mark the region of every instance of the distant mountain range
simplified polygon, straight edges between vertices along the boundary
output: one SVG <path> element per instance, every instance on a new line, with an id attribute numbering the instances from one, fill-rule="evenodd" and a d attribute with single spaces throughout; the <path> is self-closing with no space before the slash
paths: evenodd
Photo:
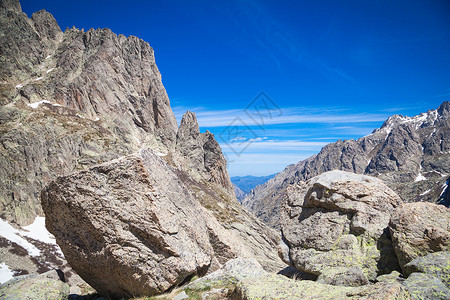
<path id="1" fill-rule="evenodd" d="M 381 128 L 374 130 L 372 134 L 362 137 L 357 140 L 341 140 L 327 145 L 321 149 L 320 153 L 298 163 L 287 167 L 267 182 L 254 188 L 243 200 L 243 205 L 266 223 L 274 227 L 279 228 L 279 207 L 288 185 L 301 181 L 305 181 L 324 172 L 336 169 L 374 176 L 381 179 L 391 188 L 398 193 L 405 202 L 413 202 L 422 201 L 448 203 L 448 180 L 450 172 L 450 101 L 442 103 L 437 109 L 412 117 L 397 115 L 392 116 L 385 121 Z"/>
<path id="2" fill-rule="evenodd" d="M 244 176 L 238 176 L 232 177 L 230 178 L 235 190 L 236 197 L 237 197 L 239 201 L 243 201 L 241 200 L 244 199 L 246 194 L 250 193 L 252 189 L 253 189 L 257 186 L 262 184 L 273 178 L 277 174 L 270 174 L 272 175 L 262 176 L 250 176 L 252 175 Z"/>

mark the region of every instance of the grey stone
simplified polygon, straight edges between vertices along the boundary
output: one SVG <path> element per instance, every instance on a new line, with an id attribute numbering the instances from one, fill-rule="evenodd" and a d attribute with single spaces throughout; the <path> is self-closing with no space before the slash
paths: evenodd
<path id="1" fill-rule="evenodd" d="M 179 300 L 188 299 L 189 297 L 186 293 L 185 291 L 182 291 L 174 297 L 173 300 Z"/>
<path id="2" fill-rule="evenodd" d="M 398 268 L 397 261 L 387 230 L 390 216 L 394 209 L 402 204 L 401 199 L 377 178 L 340 171 L 330 171 L 288 188 L 281 217 L 281 223 L 284 243 L 289 247 L 289 252 L 285 249 L 280 251 L 281 257 L 288 263 L 300 270 L 317 275 L 325 274 L 319 279 L 329 283 L 357 285 L 366 284 L 368 279 L 373 281 L 378 274 L 389 273 L 394 269 Z M 336 279 L 332 279 L 333 274 L 338 275 Z"/>
<path id="3" fill-rule="evenodd" d="M 411 273 L 418 272 L 425 273 L 433 276 L 440 279 L 449 289 L 450 287 L 450 252 L 446 251 L 439 252 L 431 253 L 430 254 L 415 259 L 406 264 L 404 268 L 405 270 L 405 276 L 409 276 Z"/>
<path id="4" fill-rule="evenodd" d="M 133 36 L 116 35 L 109 29 L 88 30 L 68 29 L 63 33 L 50 13 L 41 10 L 29 18 L 21 11 L 19 1 L 2 0 L 0 8 L 0 56 L 0 79 L 2 83 L 0 93 L 0 211 L 4 219 L 23 225 L 31 223 L 36 215 L 42 215 L 40 192 L 47 184 L 58 177 L 63 176 L 134 153 L 144 148 L 150 148 L 175 169 L 179 180 L 189 187 L 193 197 L 235 236 L 236 244 L 245 244 L 266 270 L 277 271 L 285 267 L 277 254 L 278 235 L 242 208 L 236 199 L 226 168 L 226 161 L 218 143 L 211 132 L 200 133 L 195 114 L 190 112 L 186 113 L 179 129 L 174 116 L 156 64 L 153 50 L 148 43 Z"/>
<path id="5" fill-rule="evenodd" d="M 57 176 L 66 174 L 131 153 L 146 145 L 166 153 L 175 147 L 177 124 L 157 67 L 153 51 L 149 44 L 135 37 L 118 36 L 108 29 L 88 30 L 68 29 L 63 33 L 51 14 L 43 10 L 35 13 L 29 18 L 21 12 L 19 1 L 3 0 L 1 4 L 5 9 L 0 10 L 0 54 L 2 58 L 0 65 L 0 78 L 2 85 L 0 96 L 0 154 L 0 210 L 5 219 L 24 225 L 31 223 L 36 215 L 42 213 L 38 195 L 44 185 Z M 44 103 L 34 108 L 26 105 L 44 100 L 52 104 Z"/>
<path id="6" fill-rule="evenodd" d="M 406 288 L 410 294 L 412 299 L 418 299 L 422 300 L 429 299 L 440 299 L 445 300 L 450 299 L 450 290 L 443 284 L 441 280 L 431 275 L 422 273 L 412 273 L 403 283 Z"/>
<path id="7" fill-rule="evenodd" d="M 343 267 L 337 268 L 332 268 L 324 270 L 317 278 L 317 282 L 326 284 L 342 286 L 360 286 L 368 284 L 369 282 L 366 276 L 363 272 L 360 267 L 354 266 L 347 268 Z"/>
<path id="8" fill-rule="evenodd" d="M 45 299 L 66 300 L 69 295 L 69 285 L 60 280 L 59 276 L 56 270 L 54 270 L 38 275 L 36 274 L 19 276 L 14 278 L 0 286 L 0 298 L 7 300 L 17 300 L 40 299 Z"/>
<path id="9" fill-rule="evenodd" d="M 255 278 L 264 275 L 268 274 L 255 259 L 249 259 L 240 257 L 235 259 L 230 260 L 224 264 L 222 268 L 214 272 L 196 280 L 186 286 L 186 288 L 193 289 L 208 289 L 216 286 L 227 285 L 233 285 L 240 281 L 249 278 Z"/>
<path id="10" fill-rule="evenodd" d="M 401 279 L 402 274 L 400 272 L 396 271 L 393 271 L 389 274 L 385 274 L 381 275 L 376 278 L 376 282 L 392 281 L 396 282 L 397 281 L 403 281 L 402 277 Z"/>
<path id="11" fill-rule="evenodd" d="M 63 177 L 51 182 L 42 193 L 42 204 L 46 217 L 46 226 L 55 237 L 69 263 L 80 276 L 101 294 L 113 297 L 151 295 L 160 293 L 182 282 L 189 276 L 206 274 L 207 270 L 218 266 L 213 264 L 214 260 L 221 265 L 237 255 L 251 257 L 251 253 L 204 208 L 195 199 L 192 192 L 177 175 L 176 170 L 150 150 L 142 150 L 137 153 Z"/>
<path id="12" fill-rule="evenodd" d="M 386 282 L 357 287 L 349 287 L 329 285 L 307 280 L 298 281 L 290 279 L 280 275 L 268 274 L 269 275 L 248 279 L 238 283 L 236 288 L 233 293 L 232 298 L 237 300 L 276 299 L 347 299 L 409 299 L 409 294 L 401 284 L 397 283 Z"/>
<path id="13" fill-rule="evenodd" d="M 395 250 L 401 267 L 405 272 L 405 265 L 412 260 L 430 253 L 450 250 L 450 208 L 440 205 L 429 203 L 416 202 L 418 203 L 407 203 L 397 208 L 392 215 L 389 226 Z"/>

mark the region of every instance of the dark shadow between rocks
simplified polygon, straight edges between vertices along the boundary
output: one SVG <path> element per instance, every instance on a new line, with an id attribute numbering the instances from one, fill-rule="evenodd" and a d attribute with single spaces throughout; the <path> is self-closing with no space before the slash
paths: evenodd
<path id="1" fill-rule="evenodd" d="M 316 281 L 318 277 L 317 275 L 312 274 L 302 271 L 299 270 L 291 266 L 287 266 L 287 267 L 278 272 L 277 274 L 282 275 L 289 278 L 297 280 L 307 280 Z"/>
<path id="2" fill-rule="evenodd" d="M 380 252 L 380 258 L 377 264 L 377 267 L 379 271 L 377 275 L 389 274 L 393 271 L 397 271 L 401 273 L 402 272 L 399 264 L 397 256 L 394 250 L 390 232 L 387 226 L 383 231 L 383 233 L 377 241 L 377 248 Z"/>

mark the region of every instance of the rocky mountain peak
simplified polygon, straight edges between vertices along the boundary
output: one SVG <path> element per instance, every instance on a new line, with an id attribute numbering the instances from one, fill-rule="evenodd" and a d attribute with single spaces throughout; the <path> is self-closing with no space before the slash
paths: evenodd
<path id="1" fill-rule="evenodd" d="M 44 39 L 50 39 L 54 40 L 58 39 L 58 40 L 62 38 L 63 34 L 58 24 L 53 15 L 48 12 L 44 10 L 40 10 L 40 11 L 33 13 L 31 19 L 34 23 L 34 26 L 40 37 Z"/>
<path id="2" fill-rule="evenodd" d="M 184 139 L 189 136 L 193 137 L 197 137 L 200 133 L 199 126 L 196 117 L 195 113 L 188 111 L 183 115 L 180 125 L 178 129 L 177 138 L 177 140 L 181 140 Z"/>
<path id="3" fill-rule="evenodd" d="M 154 52 L 148 43 L 134 36 L 117 35 L 109 29 L 88 30 L 68 29 L 63 33 L 52 15 L 44 10 L 34 13 L 30 19 L 21 11 L 19 2 L 1 0 L 0 5 L 0 57 L 0 167 L 0 208 L 3 218 L 27 225 L 41 212 L 38 193 L 47 182 L 57 176 L 64 175 L 135 151 L 142 147 L 150 147 L 161 153 L 174 151 L 178 126 L 170 106 L 170 102 L 161 80 L 161 75 L 156 65 Z"/>
<path id="4" fill-rule="evenodd" d="M 188 111 L 183 115 L 177 134 L 176 151 L 179 154 L 176 159 L 179 163 L 179 167 L 183 169 L 194 178 L 202 178 L 210 182 L 218 183 L 229 193 L 234 194 L 234 190 L 231 183 L 226 167 L 226 161 L 219 144 L 215 139 L 213 134 L 207 130 L 205 133 L 200 133 L 199 127 L 195 113 Z"/>
<path id="5" fill-rule="evenodd" d="M 440 116 L 444 118 L 448 118 L 450 114 L 450 101 L 445 101 L 438 107 L 437 111 L 439 115 Z"/>

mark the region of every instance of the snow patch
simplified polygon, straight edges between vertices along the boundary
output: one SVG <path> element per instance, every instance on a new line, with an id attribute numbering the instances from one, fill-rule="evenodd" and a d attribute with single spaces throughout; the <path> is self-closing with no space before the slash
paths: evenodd
<path id="1" fill-rule="evenodd" d="M 48 55 L 45 59 L 46 60 L 50 58 L 51 58 L 52 55 Z"/>
<path id="2" fill-rule="evenodd" d="M 36 217 L 33 223 L 27 226 L 21 227 L 24 229 L 16 229 L 7 222 L 1 219 L 0 220 L 0 235 L 12 242 L 16 243 L 20 246 L 26 249 L 31 256 L 40 256 L 40 250 L 32 244 L 22 237 L 28 237 L 41 242 L 48 244 L 55 245 L 58 250 L 57 251 L 60 256 L 63 256 L 63 254 L 56 242 L 55 238 L 52 234 L 48 232 L 45 226 L 45 217 Z"/>
<path id="3" fill-rule="evenodd" d="M 415 182 L 426 180 L 428 179 L 424 176 L 419 172 L 419 173 L 415 179 Z"/>
<path id="4" fill-rule="evenodd" d="M 43 79 L 42 75 L 41 77 L 39 77 L 33 80 L 34 81 L 38 81 Z"/>
<path id="5" fill-rule="evenodd" d="M 422 196 L 423 196 L 427 194 L 432 190 L 430 189 L 429 189 L 424 192 L 419 195 Z"/>
<path id="6" fill-rule="evenodd" d="M 46 71 L 47 74 L 53 71 L 55 68 L 52 68 Z"/>
<path id="7" fill-rule="evenodd" d="M 2 284 L 8 281 L 13 278 L 14 274 L 15 273 L 11 270 L 9 268 L 3 261 L 1 264 L 0 262 L 0 284 Z"/>
<path id="8" fill-rule="evenodd" d="M 28 106 L 33 108 L 34 109 L 38 108 L 41 104 L 45 103 L 55 106 L 61 106 L 60 104 L 54 103 L 49 102 L 51 101 L 45 100 L 41 100 L 41 101 L 29 104 L 27 104 Z"/>
<path id="9" fill-rule="evenodd" d="M 433 131 L 429 136 L 429 137 L 434 136 L 432 135 L 436 132 L 436 128 L 434 128 Z"/>
<path id="10" fill-rule="evenodd" d="M 39 256 L 41 251 L 29 242 L 20 236 L 23 232 L 13 227 L 5 221 L 1 219 L 0 220 L 0 236 L 1 236 L 9 240 L 9 241 L 17 243 L 20 246 L 26 249 L 31 256 Z"/>
<path id="11" fill-rule="evenodd" d="M 442 190 L 439 196 L 440 197 L 442 196 L 445 191 L 448 187 L 449 181 L 445 182 L 442 186 Z"/>
<path id="12" fill-rule="evenodd" d="M 16 88 L 22 88 L 23 86 L 23 84 L 19 84 L 14 87 Z"/>
<path id="13" fill-rule="evenodd" d="M 163 157 L 167 155 L 168 153 L 155 152 L 157 153 L 155 154 L 161 157 Z"/>
<path id="14" fill-rule="evenodd" d="M 39 106 L 40 105 L 44 103 L 51 104 L 50 101 L 46 100 L 43 100 L 41 101 L 29 104 L 26 104 L 30 107 L 34 109 L 38 108 Z"/>
<path id="15" fill-rule="evenodd" d="M 52 244 L 56 245 L 56 241 L 53 235 L 48 232 L 45 226 L 45 217 L 38 217 L 40 216 L 36 217 L 33 223 L 27 226 L 23 227 L 22 228 L 29 232 L 23 232 L 22 235 L 25 236 L 38 240 L 45 243 Z"/>

